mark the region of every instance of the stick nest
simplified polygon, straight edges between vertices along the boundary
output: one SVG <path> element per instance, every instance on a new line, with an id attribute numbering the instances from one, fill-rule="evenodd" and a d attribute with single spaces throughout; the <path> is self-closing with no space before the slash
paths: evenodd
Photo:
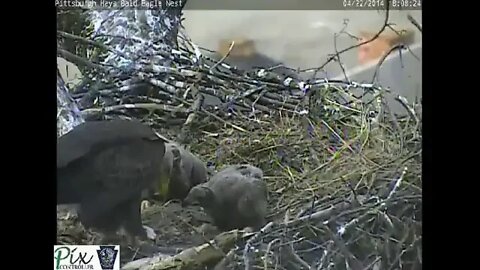
<path id="1" fill-rule="evenodd" d="M 198 132 L 191 150 L 219 166 L 237 163 L 250 163 L 264 169 L 269 191 L 270 223 L 253 238 L 238 246 L 229 262 L 231 269 L 243 269 L 247 263 L 252 270 L 255 265 L 268 270 L 280 265 L 286 269 L 366 269 L 421 268 L 421 150 L 417 124 L 409 119 L 396 120 L 401 132 L 394 132 L 393 124 L 373 124 L 351 115 L 349 120 L 335 120 L 326 118 L 317 122 L 294 116 L 281 116 L 249 121 L 232 121 L 236 126 L 250 131 L 244 132 L 221 124 L 216 131 Z"/>
<path id="2" fill-rule="evenodd" d="M 87 83 L 73 94 L 79 103 L 84 117 L 107 119 L 115 117 L 137 118 L 152 126 L 168 138 L 182 143 L 211 166 L 218 170 L 229 164 L 250 163 L 263 169 L 269 192 L 269 223 L 260 231 L 236 243 L 220 263 L 228 269 L 421 269 L 422 234 L 421 117 L 417 105 L 408 104 L 400 96 L 396 100 L 403 104 L 408 114 L 400 118 L 391 112 L 383 96 L 386 90 L 376 85 L 324 80 L 306 82 L 293 78 L 279 76 L 266 69 L 260 69 L 253 72 L 242 72 L 196 53 L 198 49 L 185 38 L 183 46 L 176 54 L 159 52 L 155 55 L 169 55 L 171 68 L 163 68 L 137 60 L 134 71 L 115 68 L 115 78 L 96 86 Z M 91 235 L 79 230 L 63 242 L 82 243 L 92 241 Z M 220 101 L 213 105 L 205 105 L 205 99 L 209 96 L 217 97 Z M 353 95 L 352 90 L 361 90 L 361 95 Z M 67 228 L 58 234 L 65 236 Z M 109 67 L 104 66 L 102 75 Z"/>

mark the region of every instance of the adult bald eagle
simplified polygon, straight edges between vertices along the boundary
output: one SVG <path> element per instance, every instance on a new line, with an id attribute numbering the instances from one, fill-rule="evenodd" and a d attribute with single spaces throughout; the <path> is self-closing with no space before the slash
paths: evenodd
<path id="1" fill-rule="evenodd" d="M 140 209 L 142 191 L 149 187 L 162 176 L 161 166 L 165 151 L 165 141 L 149 127 L 137 121 L 121 120 L 114 120 L 110 121 L 94 121 L 82 123 L 69 132 L 57 139 L 57 204 L 79 204 L 79 220 L 86 228 L 93 228 L 109 236 L 122 227 L 133 238 L 140 237 L 144 240 L 147 236 L 141 220 Z"/>

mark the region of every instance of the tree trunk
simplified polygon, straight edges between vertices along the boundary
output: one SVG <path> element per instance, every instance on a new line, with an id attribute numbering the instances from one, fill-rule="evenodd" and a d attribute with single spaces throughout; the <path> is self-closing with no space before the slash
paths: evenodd
<path id="1" fill-rule="evenodd" d="M 116 78 L 125 77 L 131 77 L 132 73 L 131 67 L 135 65 L 135 60 L 143 52 L 156 54 L 151 48 L 152 44 L 163 47 L 161 51 L 169 53 L 178 47 L 177 40 L 178 27 L 181 21 L 181 11 L 183 7 L 176 7 L 171 9 L 145 10 L 123 9 L 125 10 L 94 10 L 88 11 L 88 16 L 81 17 L 91 22 L 86 25 L 92 25 L 94 31 L 91 37 L 93 40 L 103 44 L 109 44 L 109 48 L 115 48 L 115 52 L 109 51 L 103 52 L 101 56 L 94 60 L 98 61 L 107 66 L 113 67 L 101 79 L 106 79 L 112 81 Z M 77 125 L 85 121 L 75 101 L 70 94 L 59 72 L 57 72 L 57 136 L 61 136 Z M 167 58 L 156 63 L 158 65 L 168 67 L 171 61 Z M 141 40 L 139 43 L 129 43 L 124 39 Z M 96 78 L 96 81 L 100 81 L 100 78 Z M 86 81 L 86 74 L 83 74 Z"/>
<path id="2" fill-rule="evenodd" d="M 78 107 L 74 99 L 70 95 L 63 79 L 57 68 L 57 137 L 61 136 L 69 131 L 79 124 L 85 121 L 84 120 Z"/>

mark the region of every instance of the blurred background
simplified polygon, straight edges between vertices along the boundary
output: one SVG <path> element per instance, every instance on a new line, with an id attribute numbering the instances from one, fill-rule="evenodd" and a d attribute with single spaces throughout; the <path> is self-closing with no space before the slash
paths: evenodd
<path id="1" fill-rule="evenodd" d="M 378 32 L 385 23 L 385 11 L 305 10 L 195 10 L 196 1 L 189 1 L 184 11 L 184 25 L 191 39 L 201 47 L 218 52 L 215 53 L 203 52 L 214 58 L 219 59 L 229 51 L 231 41 L 235 41 L 235 45 L 225 62 L 232 64 L 242 69 L 248 69 L 258 66 L 270 67 L 280 63 L 295 69 L 306 69 L 322 66 L 331 54 L 356 44 Z M 376 69 L 378 61 L 384 53 L 397 43 L 404 43 L 409 46 L 409 50 L 393 53 L 383 64 L 377 75 L 379 83 L 394 90 L 412 102 L 421 97 L 422 87 L 421 71 L 422 45 L 421 33 L 406 17 L 411 15 L 421 26 L 422 22 L 421 10 L 391 10 L 388 21 L 396 30 L 402 32 L 401 36 L 388 28 L 379 39 L 360 48 L 356 48 L 342 54 L 340 58 L 345 74 L 337 61 L 325 66 L 324 71 L 316 74 L 317 78 L 344 79 L 346 74 L 349 79 L 361 82 L 370 82 Z M 69 67 L 68 77 L 64 67 L 69 64 L 60 59 L 59 63 L 61 71 L 69 81 L 75 81 L 78 76 L 74 66 Z M 301 73 L 302 79 L 310 79 L 314 73 Z M 299 3 L 296 1 L 287 1 L 291 6 Z M 213 2 L 217 0 L 206 0 L 201 3 Z M 289 73 L 284 70 L 278 70 L 285 75 Z"/>
<path id="2" fill-rule="evenodd" d="M 348 34 L 360 37 L 361 32 L 370 32 L 374 33 L 380 30 L 385 21 L 385 11 L 351 11 L 329 10 L 304 11 L 284 10 L 256 10 L 252 11 L 222 10 L 192 10 L 188 9 L 184 11 L 185 17 L 184 25 L 193 41 L 197 42 L 200 46 L 216 50 L 220 49 L 222 40 L 233 40 L 248 39 L 253 41 L 256 51 L 260 54 L 268 57 L 275 61 L 282 62 L 293 68 L 301 67 L 301 69 L 317 67 L 324 63 L 328 55 L 335 52 L 334 39 L 335 34 L 339 34 L 337 38 L 337 49 L 341 50 L 357 43 L 356 39 L 349 36 Z M 421 11 L 390 11 L 389 22 L 395 24 L 398 29 L 407 29 L 413 32 L 414 42 L 421 42 L 421 33 L 406 19 L 409 14 L 421 24 Z M 358 65 L 358 48 L 342 55 L 342 61 L 348 69 Z M 348 33 L 341 34 L 343 30 Z"/>
<path id="3" fill-rule="evenodd" d="M 258 66 L 270 67 L 280 63 L 292 68 L 302 70 L 322 66 L 332 54 L 371 38 L 385 25 L 386 11 L 362 10 L 243 10 L 199 10 L 189 9 L 187 4 L 184 25 L 192 40 L 202 47 L 218 51 L 209 55 L 219 60 L 229 51 L 231 40 L 236 42 L 225 62 L 232 64 L 242 69 L 248 69 Z M 422 96 L 422 33 L 409 21 L 408 16 L 412 17 L 418 24 L 422 24 L 421 10 L 390 10 L 388 21 L 394 30 L 387 28 L 378 39 L 364 46 L 349 50 L 340 56 L 341 67 L 338 62 L 331 62 L 320 72 L 300 73 L 301 79 L 322 78 L 345 80 L 345 74 L 348 79 L 358 82 L 371 83 L 376 73 L 376 83 L 393 91 L 386 96 L 390 107 L 395 113 L 402 114 L 406 112 L 402 106 L 394 100 L 397 95 L 401 95 L 411 102 L 420 101 Z M 409 47 L 401 53 L 397 51 L 390 54 L 377 71 L 378 62 L 390 49 L 401 42 Z M 278 74 L 291 75 L 287 70 L 279 69 Z M 303 1 L 287 1 L 292 5 L 298 4 Z M 281 1 L 276 4 L 286 4 Z"/>

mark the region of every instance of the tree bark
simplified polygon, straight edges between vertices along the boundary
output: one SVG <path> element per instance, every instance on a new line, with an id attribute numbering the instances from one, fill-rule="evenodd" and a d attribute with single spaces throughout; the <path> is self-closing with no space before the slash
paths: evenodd
<path id="1" fill-rule="evenodd" d="M 84 122 L 84 120 L 78 107 L 75 101 L 68 92 L 66 85 L 57 68 L 57 138 L 68 132 L 76 126 Z"/>
<path id="2" fill-rule="evenodd" d="M 113 68 L 109 70 L 103 79 L 113 80 L 120 77 L 130 77 L 131 73 L 129 68 L 138 56 L 139 52 L 146 51 L 151 51 L 151 44 L 163 46 L 163 52 L 171 53 L 172 49 L 178 48 L 177 40 L 178 28 L 180 25 L 183 6 L 168 9 L 146 10 L 135 10 L 131 9 L 117 10 L 94 10 L 88 11 L 88 16 L 82 17 L 86 20 L 94 27 L 93 40 L 97 39 L 104 44 L 109 44 L 109 47 L 114 48 L 118 52 L 106 52 L 102 54 L 100 61 L 104 64 Z M 57 72 L 57 136 L 61 136 L 77 125 L 85 121 L 75 101 L 70 94 L 59 72 Z M 160 61 L 157 65 L 168 67 L 171 62 L 167 59 Z M 138 44 L 125 42 L 125 39 L 139 39 L 144 40 Z M 117 37 L 125 37 L 121 40 Z M 185 4 L 187 1 L 181 1 Z M 86 74 L 83 74 L 85 80 Z M 99 77 L 96 81 L 100 81 Z"/>

